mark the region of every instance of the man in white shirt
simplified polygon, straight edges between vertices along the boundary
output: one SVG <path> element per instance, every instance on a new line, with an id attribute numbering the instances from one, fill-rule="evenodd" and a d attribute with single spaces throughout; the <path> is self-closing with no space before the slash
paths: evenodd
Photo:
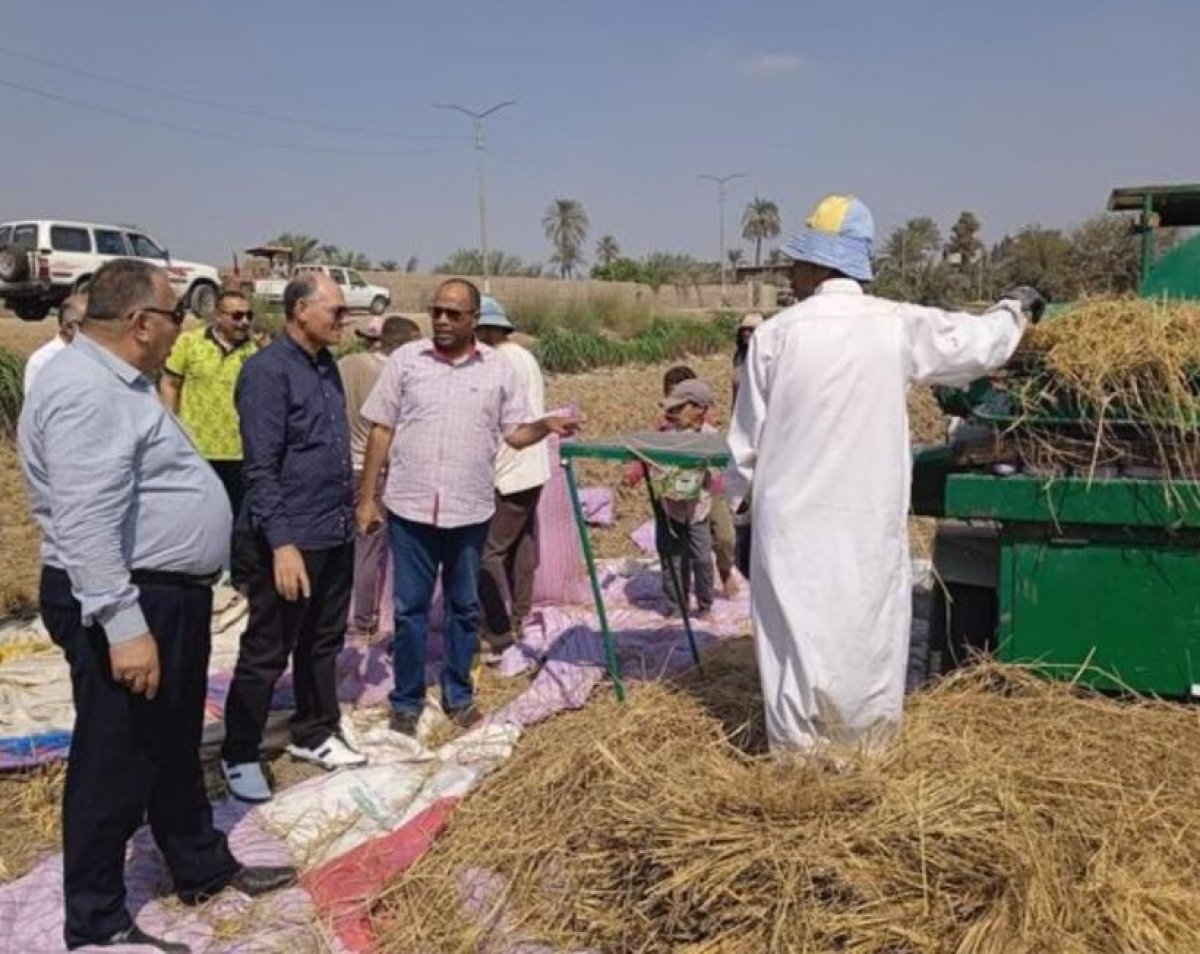
<path id="1" fill-rule="evenodd" d="M 536 535 L 536 511 L 543 487 L 550 478 L 550 455 L 545 442 L 518 451 L 503 443 L 496 458 L 495 513 L 491 520 L 481 562 L 479 594 L 484 616 L 482 635 L 494 655 L 519 638 L 531 609 L 535 574 L 538 564 L 538 545 Z M 476 334 L 479 340 L 497 350 L 515 369 L 520 389 L 534 418 L 539 418 L 545 413 L 544 384 L 541 369 L 531 352 L 510 339 L 515 328 L 496 299 L 483 296 Z"/>
<path id="2" fill-rule="evenodd" d="M 30 394 L 37 375 L 54 356 L 72 342 L 86 311 L 87 296 L 83 294 L 74 294 L 65 299 L 59 309 L 58 321 L 59 329 L 55 337 L 34 351 L 26 361 L 23 386 L 25 397 Z"/>

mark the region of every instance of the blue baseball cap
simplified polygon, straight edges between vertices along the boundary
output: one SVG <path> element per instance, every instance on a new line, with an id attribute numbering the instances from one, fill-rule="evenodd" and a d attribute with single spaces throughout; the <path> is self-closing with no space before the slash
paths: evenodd
<path id="1" fill-rule="evenodd" d="M 477 327 L 491 327 L 514 332 L 515 327 L 507 316 L 503 308 L 497 300 L 489 296 L 483 296 L 481 300 L 480 311 Z"/>
<path id="2" fill-rule="evenodd" d="M 817 204 L 803 228 L 784 243 L 780 250 L 790 258 L 835 269 L 852 278 L 862 281 L 870 281 L 873 276 L 871 261 L 874 238 L 874 223 L 872 214 L 865 204 L 852 195 L 829 195 Z"/>

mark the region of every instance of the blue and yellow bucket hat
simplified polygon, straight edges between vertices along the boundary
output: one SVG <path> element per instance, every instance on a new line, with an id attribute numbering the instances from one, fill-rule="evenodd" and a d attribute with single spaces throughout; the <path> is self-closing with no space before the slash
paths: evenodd
<path id="1" fill-rule="evenodd" d="M 790 258 L 832 268 L 860 281 L 870 281 L 873 277 L 871 259 L 874 237 L 874 223 L 872 214 L 865 204 L 852 195 L 831 195 L 819 201 L 802 229 L 781 246 L 781 251 Z"/>

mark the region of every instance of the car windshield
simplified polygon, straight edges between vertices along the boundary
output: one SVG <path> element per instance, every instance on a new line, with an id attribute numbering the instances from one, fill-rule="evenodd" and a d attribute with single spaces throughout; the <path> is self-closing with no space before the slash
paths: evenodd
<path id="1" fill-rule="evenodd" d="M 366 284 L 358 272 L 352 270 L 347 272 L 351 284 L 355 286 L 363 286 Z"/>
<path id="2" fill-rule="evenodd" d="M 132 243 L 133 253 L 136 257 L 144 258 L 165 259 L 167 254 L 152 240 L 144 235 L 136 233 L 130 233 L 129 237 Z"/>

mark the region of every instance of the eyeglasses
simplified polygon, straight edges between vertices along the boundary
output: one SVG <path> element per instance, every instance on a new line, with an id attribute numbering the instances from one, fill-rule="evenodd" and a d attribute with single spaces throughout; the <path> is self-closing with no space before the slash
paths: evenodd
<path id="1" fill-rule="evenodd" d="M 251 310 L 230 312 L 220 311 L 220 314 L 233 321 L 240 321 L 251 322 L 254 318 L 254 312 Z"/>
<path id="2" fill-rule="evenodd" d="M 469 315 L 475 313 L 471 310 L 464 310 L 433 305 L 428 308 L 428 313 L 431 319 L 435 319 L 443 315 L 453 320 L 459 319 L 465 315 Z"/>
<path id="3" fill-rule="evenodd" d="M 152 307 L 144 307 L 136 309 L 130 312 L 130 316 L 139 312 L 151 313 L 161 315 L 170 319 L 178 326 L 182 325 L 187 315 L 187 308 L 185 302 L 181 300 L 173 309 L 164 309 Z"/>

